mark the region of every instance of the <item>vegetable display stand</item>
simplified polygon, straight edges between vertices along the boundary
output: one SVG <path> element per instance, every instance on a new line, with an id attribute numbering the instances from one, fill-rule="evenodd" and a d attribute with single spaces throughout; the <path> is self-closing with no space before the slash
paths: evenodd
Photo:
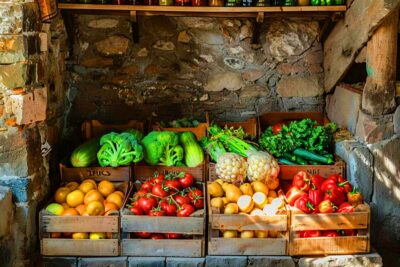
<path id="1" fill-rule="evenodd" d="M 139 180 L 144 177 L 150 177 L 156 172 L 161 173 L 182 172 L 186 172 L 191 174 L 196 180 L 204 182 L 205 180 L 205 171 L 204 173 L 205 164 L 203 163 L 196 167 L 187 167 L 169 166 L 171 167 L 156 165 L 152 166 L 141 163 L 135 165 L 133 169 L 134 177 L 135 179 L 139 179 Z"/>
<path id="2" fill-rule="evenodd" d="M 308 255 L 334 255 L 345 254 L 370 253 L 370 207 L 365 204 L 359 204 L 353 213 L 308 214 L 303 213 L 295 208 L 290 207 L 291 218 L 290 227 L 289 255 L 293 256 Z M 317 230 L 339 230 L 357 230 L 357 234 L 353 236 L 321 237 L 313 237 L 303 238 L 299 237 L 298 231 Z"/>
<path id="3" fill-rule="evenodd" d="M 50 213 L 43 209 L 39 214 L 39 234 L 41 250 L 41 254 L 45 256 L 117 256 L 120 254 L 119 245 L 119 211 L 114 211 L 106 216 L 57 216 Z M 106 233 L 106 238 L 97 240 L 89 239 L 80 239 L 62 238 L 60 234 L 71 233 L 88 233 L 86 232 L 97 233 Z M 129 175 L 118 181 L 113 180 L 112 182 L 117 190 L 124 192 L 126 194 L 129 188 Z M 97 181 L 103 180 L 99 178 L 93 179 Z M 80 181 L 84 179 L 75 179 L 75 181 Z M 62 182 L 70 181 L 69 179 Z"/>
<path id="4" fill-rule="evenodd" d="M 287 209 L 285 209 L 285 213 L 271 216 L 255 216 L 243 214 L 221 214 L 218 209 L 210 206 L 210 197 L 208 194 L 208 213 L 209 217 L 208 228 L 208 255 L 216 255 L 220 256 L 229 255 L 238 255 L 242 256 L 259 255 L 287 255 L 288 243 L 289 236 L 288 229 L 288 220 Z M 227 230 L 246 231 L 244 230 L 254 231 L 258 230 L 265 231 L 278 231 L 276 238 L 225 238 L 221 236 L 221 230 Z"/>
<path id="5" fill-rule="evenodd" d="M 88 139 L 95 137 L 100 136 L 107 133 L 111 131 L 115 131 L 120 132 L 129 129 L 136 129 L 143 133 L 145 133 L 145 122 L 136 120 L 131 120 L 124 124 L 105 124 L 97 120 L 89 120 L 82 123 L 81 129 L 82 137 L 87 140 Z"/>
<path id="6" fill-rule="evenodd" d="M 245 133 L 251 136 L 257 136 L 258 134 L 258 126 L 257 118 L 251 118 L 246 121 L 242 122 L 214 122 L 222 127 L 228 126 L 226 127 L 233 127 L 235 128 L 242 127 Z"/>
<path id="7" fill-rule="evenodd" d="M 325 121 L 324 116 L 322 113 L 318 112 L 268 112 L 263 114 L 258 117 L 259 132 L 260 136 L 261 134 L 267 127 L 275 125 L 275 124 L 280 123 L 288 124 L 292 121 L 297 120 L 306 119 L 308 118 L 315 121 L 320 125 L 324 123 Z"/>
<path id="8" fill-rule="evenodd" d="M 205 228 L 206 216 L 205 208 L 197 211 L 188 217 L 160 216 L 134 215 L 126 207 L 121 213 L 121 255 L 126 256 L 153 257 L 205 257 Z M 134 236 L 134 232 L 164 233 L 179 234 L 191 236 L 186 239 L 140 239 Z M 139 170 L 135 170 L 136 180 L 140 180 L 145 181 L 147 177 L 152 177 L 153 173 L 150 168 L 139 168 Z M 196 180 L 203 182 L 200 170 L 197 174 L 190 172 Z M 137 189 L 135 185 L 132 186 L 128 195 L 130 198 Z M 197 186 L 205 192 L 204 183 Z M 183 168 L 174 168 L 177 171 Z"/>
<path id="9" fill-rule="evenodd" d="M 181 128 L 168 128 L 162 127 L 159 125 L 153 125 L 152 129 L 158 131 L 164 131 L 183 132 L 193 132 L 198 140 L 199 140 L 206 135 L 207 130 L 208 126 L 208 123 L 199 123 L 199 125 L 195 127 Z"/>

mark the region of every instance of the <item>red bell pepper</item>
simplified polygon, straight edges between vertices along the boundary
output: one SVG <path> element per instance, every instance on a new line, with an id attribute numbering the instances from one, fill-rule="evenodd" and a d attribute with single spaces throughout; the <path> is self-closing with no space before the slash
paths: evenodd
<path id="1" fill-rule="evenodd" d="M 334 230 L 327 230 L 322 232 L 322 236 L 327 237 L 337 237 L 341 235 L 336 231 Z"/>
<path id="2" fill-rule="evenodd" d="M 322 191 L 325 192 L 329 190 L 331 190 L 335 188 L 337 188 L 337 179 L 331 176 L 322 183 L 321 188 Z"/>
<path id="3" fill-rule="evenodd" d="M 304 195 L 296 200 L 294 206 L 300 210 L 308 214 L 312 213 L 314 209 L 314 207 L 311 201 L 307 195 Z"/>
<path id="4" fill-rule="evenodd" d="M 342 236 L 356 236 L 357 234 L 357 230 L 355 229 L 344 229 L 346 230 L 341 230 L 340 232 Z"/>
<path id="5" fill-rule="evenodd" d="M 324 193 L 319 189 L 315 187 L 313 188 L 312 188 L 308 191 L 308 195 L 311 201 L 311 202 L 314 206 L 318 206 L 320 202 L 324 200 Z"/>
<path id="6" fill-rule="evenodd" d="M 346 198 L 345 194 L 337 188 L 333 188 L 333 189 L 326 191 L 324 196 L 324 200 L 329 200 L 336 206 L 340 206 L 344 201 L 345 203 Z"/>
<path id="7" fill-rule="evenodd" d="M 337 207 L 329 200 L 323 200 L 318 206 L 318 210 L 319 208 L 320 213 L 333 213 Z"/>
<path id="8" fill-rule="evenodd" d="M 312 175 L 311 180 L 311 187 L 314 187 L 318 189 L 321 189 L 322 184 L 325 180 L 325 178 L 317 174 L 313 174 L 315 175 Z"/>
<path id="9" fill-rule="evenodd" d="M 348 202 L 355 207 L 358 205 L 363 203 L 363 199 L 362 194 L 358 191 L 356 187 L 354 187 L 352 191 L 347 193 Z"/>
<path id="10" fill-rule="evenodd" d="M 330 179 L 331 179 L 335 181 L 335 183 L 337 183 L 339 179 L 340 175 L 338 174 L 334 174 L 329 177 L 327 178 Z"/>
<path id="11" fill-rule="evenodd" d="M 339 206 L 338 211 L 340 213 L 349 213 L 354 212 L 354 208 L 350 203 L 346 202 L 343 203 Z"/>
<path id="12" fill-rule="evenodd" d="M 300 231 L 299 234 L 301 238 L 319 237 L 321 237 L 321 231 L 319 230 L 308 230 L 304 231 Z"/>
<path id="13" fill-rule="evenodd" d="M 307 193 L 303 191 L 296 187 L 291 187 L 287 193 L 286 194 L 286 199 L 289 204 L 289 205 L 293 206 L 296 200 L 302 196 L 306 196 L 307 194 Z"/>
<path id="14" fill-rule="evenodd" d="M 301 190 L 306 191 L 310 188 L 310 185 L 311 181 L 309 176 L 306 172 L 302 171 L 300 171 L 295 175 L 293 179 L 292 186 L 296 186 L 297 187 Z"/>

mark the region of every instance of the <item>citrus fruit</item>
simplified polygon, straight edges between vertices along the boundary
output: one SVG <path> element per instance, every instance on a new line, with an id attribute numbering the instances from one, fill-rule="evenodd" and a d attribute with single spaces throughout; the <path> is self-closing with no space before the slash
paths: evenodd
<path id="1" fill-rule="evenodd" d="M 78 183 L 73 181 L 74 182 L 70 182 L 65 185 L 65 187 L 69 188 L 71 191 L 78 189 L 79 185 Z"/>
<path id="2" fill-rule="evenodd" d="M 74 208 L 69 208 L 65 210 L 64 211 L 62 214 L 62 216 L 75 216 L 80 215 L 78 211 Z"/>
<path id="3" fill-rule="evenodd" d="M 46 212 L 47 211 L 52 214 L 57 215 L 61 215 L 64 211 L 64 207 L 61 205 L 57 203 L 53 203 L 49 204 L 46 208 Z"/>
<path id="4" fill-rule="evenodd" d="M 98 184 L 98 191 L 105 197 L 106 197 L 115 191 L 115 187 L 114 186 L 111 182 L 104 180 Z"/>
<path id="5" fill-rule="evenodd" d="M 59 232 L 52 232 L 50 235 L 51 238 L 61 238 L 61 233 Z"/>
<path id="6" fill-rule="evenodd" d="M 83 233 L 79 232 L 77 233 L 73 233 L 72 235 L 72 239 L 88 239 L 88 235 L 87 233 Z"/>
<path id="7" fill-rule="evenodd" d="M 118 211 L 119 209 L 119 207 L 114 203 L 110 202 L 106 202 L 104 205 L 105 212 L 111 211 L 113 210 Z"/>
<path id="8" fill-rule="evenodd" d="M 101 233 L 93 232 L 94 233 L 90 233 L 90 237 L 89 238 L 93 240 L 105 239 L 106 237 L 105 233 Z"/>
<path id="9" fill-rule="evenodd" d="M 120 195 L 115 193 L 111 193 L 106 199 L 107 202 L 110 202 L 115 204 L 120 208 L 122 207 L 123 203 L 123 199 Z"/>
<path id="10" fill-rule="evenodd" d="M 55 193 L 54 197 L 55 201 L 56 202 L 60 204 L 66 202 L 66 196 L 72 191 L 67 187 L 59 187 Z"/>
<path id="11" fill-rule="evenodd" d="M 104 207 L 102 203 L 102 202 L 95 200 L 88 203 L 88 205 L 86 207 L 86 213 L 91 216 L 95 216 L 104 214 Z"/>
<path id="12" fill-rule="evenodd" d="M 96 182 L 92 179 L 86 179 L 81 182 L 82 183 L 89 182 L 93 184 L 96 188 L 97 186 Z"/>
<path id="13" fill-rule="evenodd" d="M 66 200 L 67 204 L 71 207 L 76 207 L 82 204 L 83 204 L 84 198 L 84 194 L 81 190 L 77 189 L 68 194 Z"/>
<path id="14" fill-rule="evenodd" d="M 125 194 L 123 192 L 119 191 L 114 191 L 114 193 L 120 195 L 123 199 L 125 196 Z"/>
<path id="15" fill-rule="evenodd" d="M 61 205 L 63 206 L 64 210 L 70 208 L 67 203 L 62 203 Z"/>
<path id="16" fill-rule="evenodd" d="M 84 197 L 84 204 L 86 205 L 92 201 L 96 200 L 102 202 L 104 201 L 104 199 L 101 193 L 98 191 L 94 189 L 93 189 L 86 193 L 86 195 Z"/>
<path id="17" fill-rule="evenodd" d="M 94 183 L 88 182 L 84 182 L 80 184 L 79 189 L 80 190 L 84 193 L 86 194 L 87 193 L 91 190 L 96 189 L 96 185 L 92 184 Z"/>
<path id="18" fill-rule="evenodd" d="M 86 205 L 82 204 L 80 205 L 75 208 L 81 216 L 82 215 L 86 212 Z"/>

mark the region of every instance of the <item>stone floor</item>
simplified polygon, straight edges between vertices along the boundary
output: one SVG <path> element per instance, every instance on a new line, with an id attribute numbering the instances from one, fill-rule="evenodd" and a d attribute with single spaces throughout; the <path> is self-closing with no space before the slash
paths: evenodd
<path id="1" fill-rule="evenodd" d="M 313 257 L 293 258 L 289 256 L 208 256 L 204 258 L 147 257 L 58 257 L 43 257 L 41 267 L 270 267 L 338 267 L 379 267 L 383 266 L 382 259 L 379 254 L 375 253 L 360 255 L 349 255 L 318 257 Z"/>

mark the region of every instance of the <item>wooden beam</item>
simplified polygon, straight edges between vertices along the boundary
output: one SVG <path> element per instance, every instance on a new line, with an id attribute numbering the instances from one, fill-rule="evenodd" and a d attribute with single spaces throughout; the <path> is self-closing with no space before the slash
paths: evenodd
<path id="1" fill-rule="evenodd" d="M 383 115 L 393 112 L 396 107 L 395 99 L 396 91 L 396 76 L 397 54 L 398 20 L 399 15 L 397 10 L 389 15 L 375 32 L 367 44 L 367 52 L 366 56 L 367 70 L 368 77 L 363 91 L 362 108 L 365 113 L 372 115 Z"/>
<path id="2" fill-rule="evenodd" d="M 379 26 L 388 15 L 400 5 L 400 0 L 354 0 L 352 4 L 346 13 L 344 19 L 339 21 L 327 39 L 324 44 L 325 91 L 330 92 L 334 87 L 345 75 L 357 56 L 362 47 L 367 43 L 369 38 L 372 34 Z"/>

